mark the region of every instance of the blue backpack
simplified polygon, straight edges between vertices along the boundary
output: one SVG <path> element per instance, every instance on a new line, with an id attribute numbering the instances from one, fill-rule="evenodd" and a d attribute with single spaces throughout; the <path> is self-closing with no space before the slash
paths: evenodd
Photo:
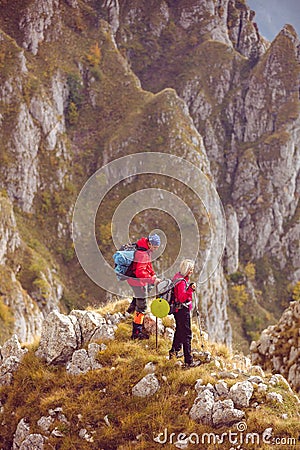
<path id="1" fill-rule="evenodd" d="M 121 281 L 125 280 L 129 277 L 135 277 L 133 269 L 134 256 L 137 249 L 138 248 L 136 243 L 131 243 L 127 244 L 123 244 L 120 248 L 113 256 L 114 261 L 115 265 L 114 270 L 116 274 L 118 280 Z"/>

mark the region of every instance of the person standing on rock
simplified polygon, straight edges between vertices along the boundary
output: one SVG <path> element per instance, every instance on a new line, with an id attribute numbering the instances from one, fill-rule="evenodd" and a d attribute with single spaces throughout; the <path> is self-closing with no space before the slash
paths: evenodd
<path id="1" fill-rule="evenodd" d="M 174 315 L 176 326 L 172 347 L 169 353 L 170 359 L 177 356 L 183 345 L 184 359 L 185 367 L 195 367 L 192 356 L 191 347 L 192 336 L 191 325 L 192 295 L 196 288 L 195 283 L 189 283 L 189 278 L 194 270 L 194 261 L 185 258 L 180 265 L 180 270 L 173 278 L 173 282 L 179 279 L 183 279 L 177 282 L 174 288 L 174 292 L 176 305 Z"/>
<path id="2" fill-rule="evenodd" d="M 135 312 L 134 313 L 132 328 L 132 339 L 147 339 L 148 337 L 142 331 L 144 319 L 147 307 L 147 287 L 150 285 L 155 285 L 161 281 L 156 275 L 153 269 L 151 259 L 152 252 L 158 249 L 160 245 L 160 238 L 158 234 L 152 234 L 147 237 L 143 237 L 137 241 L 137 249 L 134 256 L 134 260 L 132 270 L 135 276 L 136 277 L 131 277 L 127 280 L 134 293 L 133 299 L 127 311 L 129 313 Z"/>

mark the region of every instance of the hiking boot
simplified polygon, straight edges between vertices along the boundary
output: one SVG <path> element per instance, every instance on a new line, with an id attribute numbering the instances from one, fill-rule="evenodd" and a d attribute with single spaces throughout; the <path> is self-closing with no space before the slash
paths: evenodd
<path id="1" fill-rule="evenodd" d="M 179 351 L 171 350 L 169 352 L 169 359 L 175 358 L 174 357 L 178 359 L 179 358 L 183 356 L 183 353 Z"/>
<path id="2" fill-rule="evenodd" d="M 199 361 L 195 362 L 193 361 L 190 363 L 185 363 L 183 367 L 183 368 L 187 369 L 199 366 L 202 363 Z"/>
<path id="3" fill-rule="evenodd" d="M 141 332 L 140 333 L 134 334 L 130 337 L 134 340 L 138 339 L 139 340 L 145 340 L 149 339 L 149 336 Z"/>
<path id="4" fill-rule="evenodd" d="M 169 360 L 170 360 L 175 357 L 176 357 L 176 352 L 174 350 L 170 350 L 169 353 Z"/>
<path id="5" fill-rule="evenodd" d="M 133 340 L 137 339 L 141 340 L 145 339 L 149 339 L 149 336 L 143 332 L 143 326 L 140 324 L 133 323 L 132 333 L 131 337 Z"/>

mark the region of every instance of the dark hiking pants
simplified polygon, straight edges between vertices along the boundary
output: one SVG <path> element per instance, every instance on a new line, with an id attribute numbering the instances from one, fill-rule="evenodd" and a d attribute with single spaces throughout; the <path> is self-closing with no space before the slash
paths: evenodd
<path id="1" fill-rule="evenodd" d="M 181 350 L 181 345 L 183 346 L 184 360 L 185 364 L 191 364 L 192 360 L 193 360 L 191 352 L 191 343 L 192 337 L 191 324 L 191 320 L 189 308 L 185 307 L 181 307 L 183 308 L 174 313 L 175 320 L 176 324 L 176 328 L 175 332 L 172 346 L 172 350 L 177 352 Z"/>

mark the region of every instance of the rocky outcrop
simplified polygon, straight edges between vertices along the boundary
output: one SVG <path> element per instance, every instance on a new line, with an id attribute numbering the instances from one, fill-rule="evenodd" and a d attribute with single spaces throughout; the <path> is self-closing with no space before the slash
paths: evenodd
<path id="1" fill-rule="evenodd" d="M 61 25 L 59 12 L 57 11 L 59 4 L 59 0 L 43 0 L 41 1 L 35 1 L 30 3 L 23 13 L 19 23 L 19 28 L 23 35 L 22 40 L 22 46 L 34 55 L 38 53 L 39 44 L 43 42 L 46 38 L 46 33 L 50 26 L 55 24 L 55 34 L 58 35 Z"/>
<path id="2" fill-rule="evenodd" d="M 26 250 L 26 246 L 22 240 L 19 232 L 12 204 L 9 199 L 0 195 L 0 234 L 1 238 L 0 251 L 1 293 L 1 298 L 3 303 L 7 307 L 12 318 L 12 324 L 3 323 L 4 327 L 9 325 L 9 327 L 19 338 L 21 342 L 31 342 L 40 334 L 43 320 L 52 308 L 57 308 L 63 292 L 63 288 L 57 279 L 53 269 L 48 268 L 45 272 L 40 271 L 33 290 L 29 293 L 24 289 L 20 281 L 17 277 L 24 268 L 25 263 L 20 256 Z M 43 293 L 39 286 L 43 285 Z"/>
<path id="3" fill-rule="evenodd" d="M 241 422 L 245 416 L 245 411 L 249 408 L 260 408 L 260 403 L 283 403 L 283 397 L 274 390 L 282 382 L 285 388 L 292 394 L 295 401 L 300 404 L 299 398 L 292 392 L 291 388 L 285 379 L 279 375 L 274 375 L 268 380 L 263 373 L 263 377 L 246 375 L 248 380 L 235 382 L 230 388 L 224 379 L 219 380 L 213 386 L 210 382 L 207 385 L 203 384 L 202 379 L 197 380 L 195 387 L 197 396 L 192 407 L 189 412 L 190 418 L 193 420 L 216 428 L 224 426 L 231 426 L 236 423 Z M 256 393 L 260 392 L 260 402 L 256 401 Z M 227 373 L 225 378 L 231 378 L 230 373 Z M 225 373 L 219 373 L 219 376 L 225 375 Z"/>
<path id="4" fill-rule="evenodd" d="M 71 361 L 67 364 L 66 369 L 70 374 L 75 375 L 83 374 L 91 370 L 94 370 L 102 368 L 102 365 L 97 362 L 96 357 L 101 348 L 98 344 L 94 343 L 88 344 L 88 350 L 82 349 L 77 350 L 73 353 Z"/>
<path id="5" fill-rule="evenodd" d="M 254 14 L 245 3 L 238 0 L 155 2 L 133 1 L 105 0 L 88 4 L 74 0 L 32 0 L 15 9 L 10 1 L 0 5 L 1 45 L 1 68 L 0 97 L 3 108 L 0 118 L 0 137 L 3 144 L 0 180 L 11 201 L 21 209 L 20 215 L 34 214 L 35 228 L 41 231 L 38 239 L 51 249 L 59 277 L 59 271 L 75 293 L 76 301 L 98 297 L 86 281 L 73 282 L 80 270 L 73 276 L 64 267 L 74 256 L 70 241 L 72 209 L 76 196 L 89 176 L 99 167 L 119 157 L 141 151 L 161 151 L 179 156 L 198 167 L 218 190 L 222 199 L 227 217 L 227 238 L 225 262 L 221 261 L 215 276 L 201 287 L 202 313 L 210 339 L 231 343 L 231 330 L 226 310 L 229 302 L 226 274 L 234 274 L 251 260 L 257 265 L 266 259 L 270 262 L 269 275 L 258 288 L 275 291 L 277 306 L 286 300 L 277 285 L 276 270 L 284 273 L 282 284 L 299 281 L 298 223 L 299 175 L 299 67 L 299 40 L 292 27 L 286 26 L 270 45 L 260 36 L 254 21 Z M 43 314 L 57 308 L 62 297 L 62 285 L 51 268 L 33 278 L 34 286 L 22 285 Z M 104 216 L 101 220 L 101 236 L 108 261 L 111 254 L 112 241 L 107 230 L 111 228 Z M 209 242 L 208 224 L 201 221 L 201 259 Z M 183 189 L 169 180 L 161 183 L 161 187 L 180 195 Z M 12 244 L 8 234 L 0 250 L 0 260 Z M 18 280 L 22 277 L 16 271 L 18 264 L 16 260 L 10 268 Z M 31 326 L 30 339 L 39 326 Z M 158 187 L 159 177 L 153 176 L 152 182 Z M 190 200 L 191 194 L 185 193 L 183 201 Z M 166 260 L 173 258 L 167 247 Z M 107 293 L 101 292 L 100 301 L 104 300 Z M 125 180 L 133 185 L 137 180 Z M 32 307 L 36 322 L 36 309 Z"/>
<path id="6" fill-rule="evenodd" d="M 120 9 L 119 0 L 102 0 L 101 3 L 101 16 L 110 24 L 113 34 L 115 35 L 119 27 L 119 19 Z"/>
<path id="7" fill-rule="evenodd" d="M 295 149 L 295 143 L 299 141 L 299 118 L 296 111 L 298 99 L 295 89 L 299 76 L 297 71 L 291 73 L 291 79 L 287 80 L 284 75 L 279 76 L 288 59 L 292 67 L 299 64 L 298 48 L 299 42 L 293 30 L 287 27 L 279 34 L 265 55 L 254 69 L 249 81 L 249 88 L 244 100 L 246 124 L 242 138 L 243 142 L 252 142 L 263 138 L 259 144 L 248 148 L 239 159 L 235 170 L 233 191 L 232 195 L 239 222 L 241 240 L 247 243 L 251 249 L 252 257 L 257 259 L 267 252 L 271 253 L 278 261 L 282 270 L 286 265 L 290 255 L 285 242 L 289 234 L 289 230 L 286 224 L 291 221 L 296 212 L 298 201 L 298 192 L 297 179 L 300 167 L 299 151 Z M 293 225 L 296 240 L 299 232 L 298 227 Z M 249 213 L 249 202 L 253 205 L 254 209 Z M 273 113 L 266 113 L 266 104 Z M 281 50 L 284 46 L 288 49 L 285 53 Z M 285 113 L 285 127 L 282 118 Z M 297 264 L 292 264 L 296 272 Z M 236 120 L 234 127 L 239 126 Z M 262 137 L 269 133 L 269 137 Z M 289 275 L 293 278 L 293 272 Z M 284 112 L 289 110 L 288 115 Z"/>
<path id="8" fill-rule="evenodd" d="M 9 151 L 15 154 L 14 164 L 7 170 L 7 192 L 11 199 L 16 199 L 26 213 L 31 211 L 33 203 L 34 197 L 40 185 L 40 179 L 38 167 L 38 158 L 37 158 L 41 136 L 40 129 L 34 122 L 29 112 L 27 105 L 23 103 L 19 107 L 19 111 L 16 118 L 16 126 L 10 137 L 8 145 Z"/>
<path id="9" fill-rule="evenodd" d="M 26 387 L 25 395 L 9 388 L 7 397 L 3 396 L 0 405 L 0 415 L 6 439 L 10 439 L 11 449 L 44 450 L 50 445 L 64 445 L 71 437 L 79 448 L 86 442 L 99 447 L 99 436 L 103 440 L 103 430 L 107 429 L 109 442 L 115 445 L 116 439 L 110 432 L 116 430 L 127 411 L 123 409 L 122 402 L 134 402 L 137 416 L 140 420 L 140 430 L 149 425 L 148 420 L 142 419 L 146 401 L 149 408 L 160 402 L 172 402 L 179 412 L 184 404 L 186 412 L 194 423 L 194 436 L 203 431 L 204 424 L 207 437 L 215 436 L 218 443 L 226 435 L 217 434 L 219 429 L 226 427 L 241 433 L 248 429 L 250 437 L 251 430 L 257 426 L 256 422 L 251 422 L 251 418 L 269 411 L 272 421 L 298 421 L 300 400 L 282 375 L 265 374 L 261 368 L 253 367 L 247 358 L 237 355 L 226 358 L 215 356 L 201 363 L 201 367 L 185 368 L 187 374 L 181 373 L 177 362 L 166 361 L 164 356 L 157 353 L 156 357 L 147 342 L 125 342 L 121 333 L 120 341 L 112 342 L 108 340 L 107 345 L 83 341 L 93 339 L 97 327 L 104 325 L 103 319 L 112 323 L 127 319 L 119 313 L 98 314 L 94 311 L 75 311 L 64 318 L 56 316 L 55 320 L 61 324 L 55 329 L 62 330 L 67 318 L 71 320 L 78 336 L 85 348 L 79 348 L 74 351 L 66 367 L 48 367 L 58 360 L 48 361 L 47 366 L 39 361 L 37 392 L 48 392 L 43 399 L 43 408 L 37 403 L 33 414 L 24 414 L 13 422 L 10 410 L 16 394 L 19 401 L 32 396 L 31 387 Z M 2 362 L 1 358 L 22 358 L 25 353 L 15 337 L 4 345 L 0 352 L 0 372 Z M 20 369 L 25 378 L 36 380 L 36 361 L 31 368 L 27 362 Z M 164 432 L 150 438 L 157 443 L 168 443 L 168 430 L 166 426 Z M 186 433 L 180 433 L 176 446 L 185 446 L 193 442 Z M 51 340 L 59 345 L 63 335 L 52 328 Z M 198 378 L 194 386 L 189 383 L 197 373 L 210 378 L 210 383 Z M 261 428 L 259 432 L 255 431 L 257 436 L 262 433 L 272 435 L 273 430 L 269 427 L 265 429 Z M 83 376 L 90 370 L 98 370 L 95 375 Z M 34 361 L 34 355 L 31 350 L 29 361 Z M 118 334 L 124 331 L 124 324 L 121 324 Z M 90 402 L 90 395 L 95 397 L 96 401 Z M 138 361 L 144 363 L 136 370 Z M 144 442 L 150 444 L 148 434 Z M 49 377 L 51 373 L 51 388 L 49 388 Z M 98 420 L 90 420 L 97 414 Z M 179 402 L 174 403 L 174 394 Z M 54 316 L 48 321 L 54 323 Z M 268 419 L 262 423 L 265 428 Z M 122 431 L 118 436 L 123 440 Z M 80 377 L 72 381 L 72 376 Z M 23 380 L 22 376 L 18 375 L 18 379 Z M 135 440 L 142 440 L 140 435 Z M 177 436 L 172 432 L 175 441 Z M 49 340 L 49 346 L 53 347 Z"/>
<path id="10" fill-rule="evenodd" d="M 0 195 L 0 259 L 0 264 L 3 265 L 7 260 L 8 255 L 14 253 L 16 249 L 20 246 L 21 241 L 17 227 L 16 222 L 11 203 L 10 204 L 9 200 Z"/>
<path id="11" fill-rule="evenodd" d="M 300 316 L 300 301 L 290 303 L 289 308 L 285 310 L 279 321 L 275 326 L 271 326 L 263 331 L 259 340 L 252 343 L 250 349 L 252 362 L 259 365 L 265 369 L 278 373 L 284 376 L 295 390 L 300 391 L 300 353 L 299 338 Z"/>
<path id="12" fill-rule="evenodd" d="M 248 5 L 239 1 L 230 0 L 222 5 L 221 8 L 227 7 L 227 20 L 228 32 L 230 39 L 233 44 L 235 49 L 243 55 L 251 60 L 255 60 L 262 56 L 270 44 L 260 35 L 257 25 L 254 21 L 255 19 L 255 11 L 249 9 Z"/>
<path id="13" fill-rule="evenodd" d="M 63 189 L 64 181 L 67 170 L 63 161 L 70 161 L 66 146 L 64 110 L 66 106 L 66 100 L 68 93 L 66 82 L 62 77 L 61 73 L 57 72 L 52 79 L 51 89 L 48 95 L 44 91 L 32 97 L 29 107 L 14 94 L 14 101 L 19 103 L 15 121 L 15 125 L 6 144 L 6 153 L 14 155 L 12 163 L 5 168 L 5 182 L 9 197 L 17 202 L 24 212 L 32 212 L 34 200 L 38 190 L 44 183 L 49 183 L 44 179 L 40 169 L 41 147 L 45 145 L 45 149 L 50 152 L 55 151 L 56 158 L 60 158 L 62 163 L 58 169 L 51 186 L 52 190 L 59 187 Z M 2 127 L 8 126 L 4 121 Z M 15 90 L 12 84 L 10 89 Z M 5 133 L 5 127 L 2 132 Z"/>
<path id="14" fill-rule="evenodd" d="M 260 36 L 257 26 L 253 21 L 255 14 L 247 5 L 237 1 L 231 0 L 220 0 L 217 5 L 213 0 L 205 0 L 200 3 L 196 0 L 190 0 L 187 2 L 180 1 L 173 5 L 163 1 L 156 3 L 154 9 L 148 10 L 146 2 L 140 2 L 133 5 L 132 2 L 124 2 L 120 19 L 120 28 L 119 32 L 122 39 L 128 43 L 136 34 L 135 27 L 137 27 L 139 22 L 143 20 L 148 25 L 145 31 L 154 38 L 163 38 L 164 32 L 169 31 L 172 27 L 171 20 L 178 26 L 178 32 L 183 36 L 186 31 L 195 38 L 190 38 L 194 46 L 198 42 L 204 39 L 209 39 L 220 42 L 234 48 L 246 57 L 256 58 L 263 54 L 269 44 Z M 112 19 L 108 18 L 111 24 L 116 24 L 115 16 L 118 11 L 117 5 L 113 4 L 110 8 L 114 7 L 115 14 Z M 153 59 L 158 56 L 154 49 L 149 56 Z M 151 41 L 147 45 L 151 46 Z M 116 2 L 110 2 L 111 5 Z"/>
<path id="15" fill-rule="evenodd" d="M 13 335 L 0 349 L 0 386 L 7 385 L 11 384 L 13 377 L 14 372 L 18 369 L 20 362 L 21 364 L 22 359 L 28 350 L 22 348 L 20 343 L 16 335 Z"/>
<path id="16" fill-rule="evenodd" d="M 233 67 L 241 62 L 237 56 L 232 55 L 224 64 L 224 70 L 218 74 L 214 71 L 208 90 L 203 86 L 203 81 L 199 77 L 190 79 L 179 87 L 179 93 L 186 101 L 197 126 L 202 132 L 208 156 L 211 162 L 220 192 L 227 192 L 222 196 L 228 215 L 227 250 L 235 252 L 235 261 L 228 266 L 229 273 L 237 267 L 236 252 L 239 250 L 238 262 L 244 258 L 237 244 L 237 239 L 250 250 L 252 260 L 256 260 L 267 254 L 275 258 L 281 270 L 287 267 L 287 261 L 292 260 L 293 270 L 288 273 L 290 281 L 295 282 L 298 278 L 299 263 L 292 249 L 299 233 L 299 227 L 293 218 L 297 216 L 298 195 L 299 151 L 295 147 L 295 143 L 299 141 L 299 118 L 295 108 L 298 100 L 295 88 L 298 84 L 299 73 L 295 69 L 288 80 L 285 76 L 284 67 L 288 58 L 293 68 L 299 64 L 298 48 L 299 42 L 292 28 L 287 26 L 278 36 L 250 73 L 243 89 L 243 79 L 239 73 L 233 71 Z M 212 94 L 218 104 L 225 100 L 223 104 L 229 127 L 230 133 L 224 129 L 222 116 L 214 116 L 214 106 L 207 96 L 208 92 Z M 233 84 L 238 87 L 233 98 L 230 94 Z M 293 223 L 293 238 L 289 228 L 289 223 Z M 289 111 L 282 120 L 283 110 Z M 229 150 L 224 153 L 224 141 Z M 287 52 L 281 51 L 286 46 Z M 239 151 L 241 145 L 245 148 Z"/>
<path id="17" fill-rule="evenodd" d="M 43 312 L 43 307 L 39 307 L 36 301 L 23 289 L 21 283 L 17 280 L 13 271 L 8 268 L 2 271 L 2 282 L 6 282 L 2 286 L 2 295 L 3 301 L 10 311 L 13 318 L 13 331 L 19 338 L 21 342 L 33 342 L 36 337 L 40 335 L 44 318 L 47 314 L 46 308 Z M 55 306 L 58 303 L 54 302 Z"/>
<path id="18" fill-rule="evenodd" d="M 40 433 L 32 433 L 30 424 L 26 418 L 21 419 L 18 424 L 14 434 L 12 450 L 33 450 L 31 449 L 39 450 L 43 450 L 48 446 L 48 442 L 49 437 L 62 437 L 65 435 L 58 428 L 69 427 L 70 423 L 65 416 L 61 407 L 56 407 L 56 408 L 48 410 L 48 416 L 42 416 L 37 422 L 35 428 L 37 428 Z"/>
<path id="19" fill-rule="evenodd" d="M 155 374 L 151 373 L 149 374 L 148 374 L 144 377 L 132 388 L 132 392 L 133 396 L 142 397 L 147 397 L 153 395 L 157 392 L 160 387 L 159 381 L 155 375 Z"/>
<path id="20" fill-rule="evenodd" d="M 3 107 L 0 123 L 0 134 L 3 145 L 1 153 L 1 185 L 4 193 L 0 195 L 1 208 L 0 231 L 1 236 L 0 255 L 2 291 L 4 304 L 8 307 L 14 322 L 13 326 L 4 323 L 4 327 L 11 328 L 18 335 L 22 342 L 30 342 L 40 335 L 43 318 L 53 309 L 59 308 L 63 293 L 63 287 L 52 261 L 48 261 L 30 246 L 21 238 L 13 211 L 15 205 L 28 215 L 34 211 L 40 188 L 44 193 L 44 198 L 49 205 L 51 195 L 47 190 L 54 191 L 64 187 L 68 170 L 67 165 L 70 160 L 66 145 L 65 110 L 68 91 L 66 80 L 60 71 L 55 71 L 46 90 L 40 87 L 38 82 L 28 70 L 26 55 L 5 33 L 1 33 L 1 45 L 3 46 L 7 69 L 0 87 L 0 96 Z M 62 218 L 58 219 L 59 235 L 70 236 L 70 216 L 64 213 Z M 42 169 L 48 156 L 54 162 L 60 160 L 59 164 L 54 163 L 56 174 L 48 179 L 48 169 Z M 12 119 L 10 110 L 14 111 Z"/>
<path id="21" fill-rule="evenodd" d="M 56 311 L 51 312 L 44 322 L 40 343 L 36 353 L 38 357 L 42 358 L 49 364 L 65 364 L 70 361 L 69 370 L 74 372 L 74 366 L 78 366 L 78 372 L 85 371 L 85 367 L 91 367 L 94 363 L 94 353 L 91 346 L 88 353 L 84 350 L 80 351 L 81 347 L 90 342 L 98 341 L 103 339 L 105 340 L 114 338 L 115 325 L 107 325 L 106 319 L 99 314 L 91 311 L 84 311 L 74 310 L 67 316 Z M 78 349 L 78 352 L 74 354 Z"/>

